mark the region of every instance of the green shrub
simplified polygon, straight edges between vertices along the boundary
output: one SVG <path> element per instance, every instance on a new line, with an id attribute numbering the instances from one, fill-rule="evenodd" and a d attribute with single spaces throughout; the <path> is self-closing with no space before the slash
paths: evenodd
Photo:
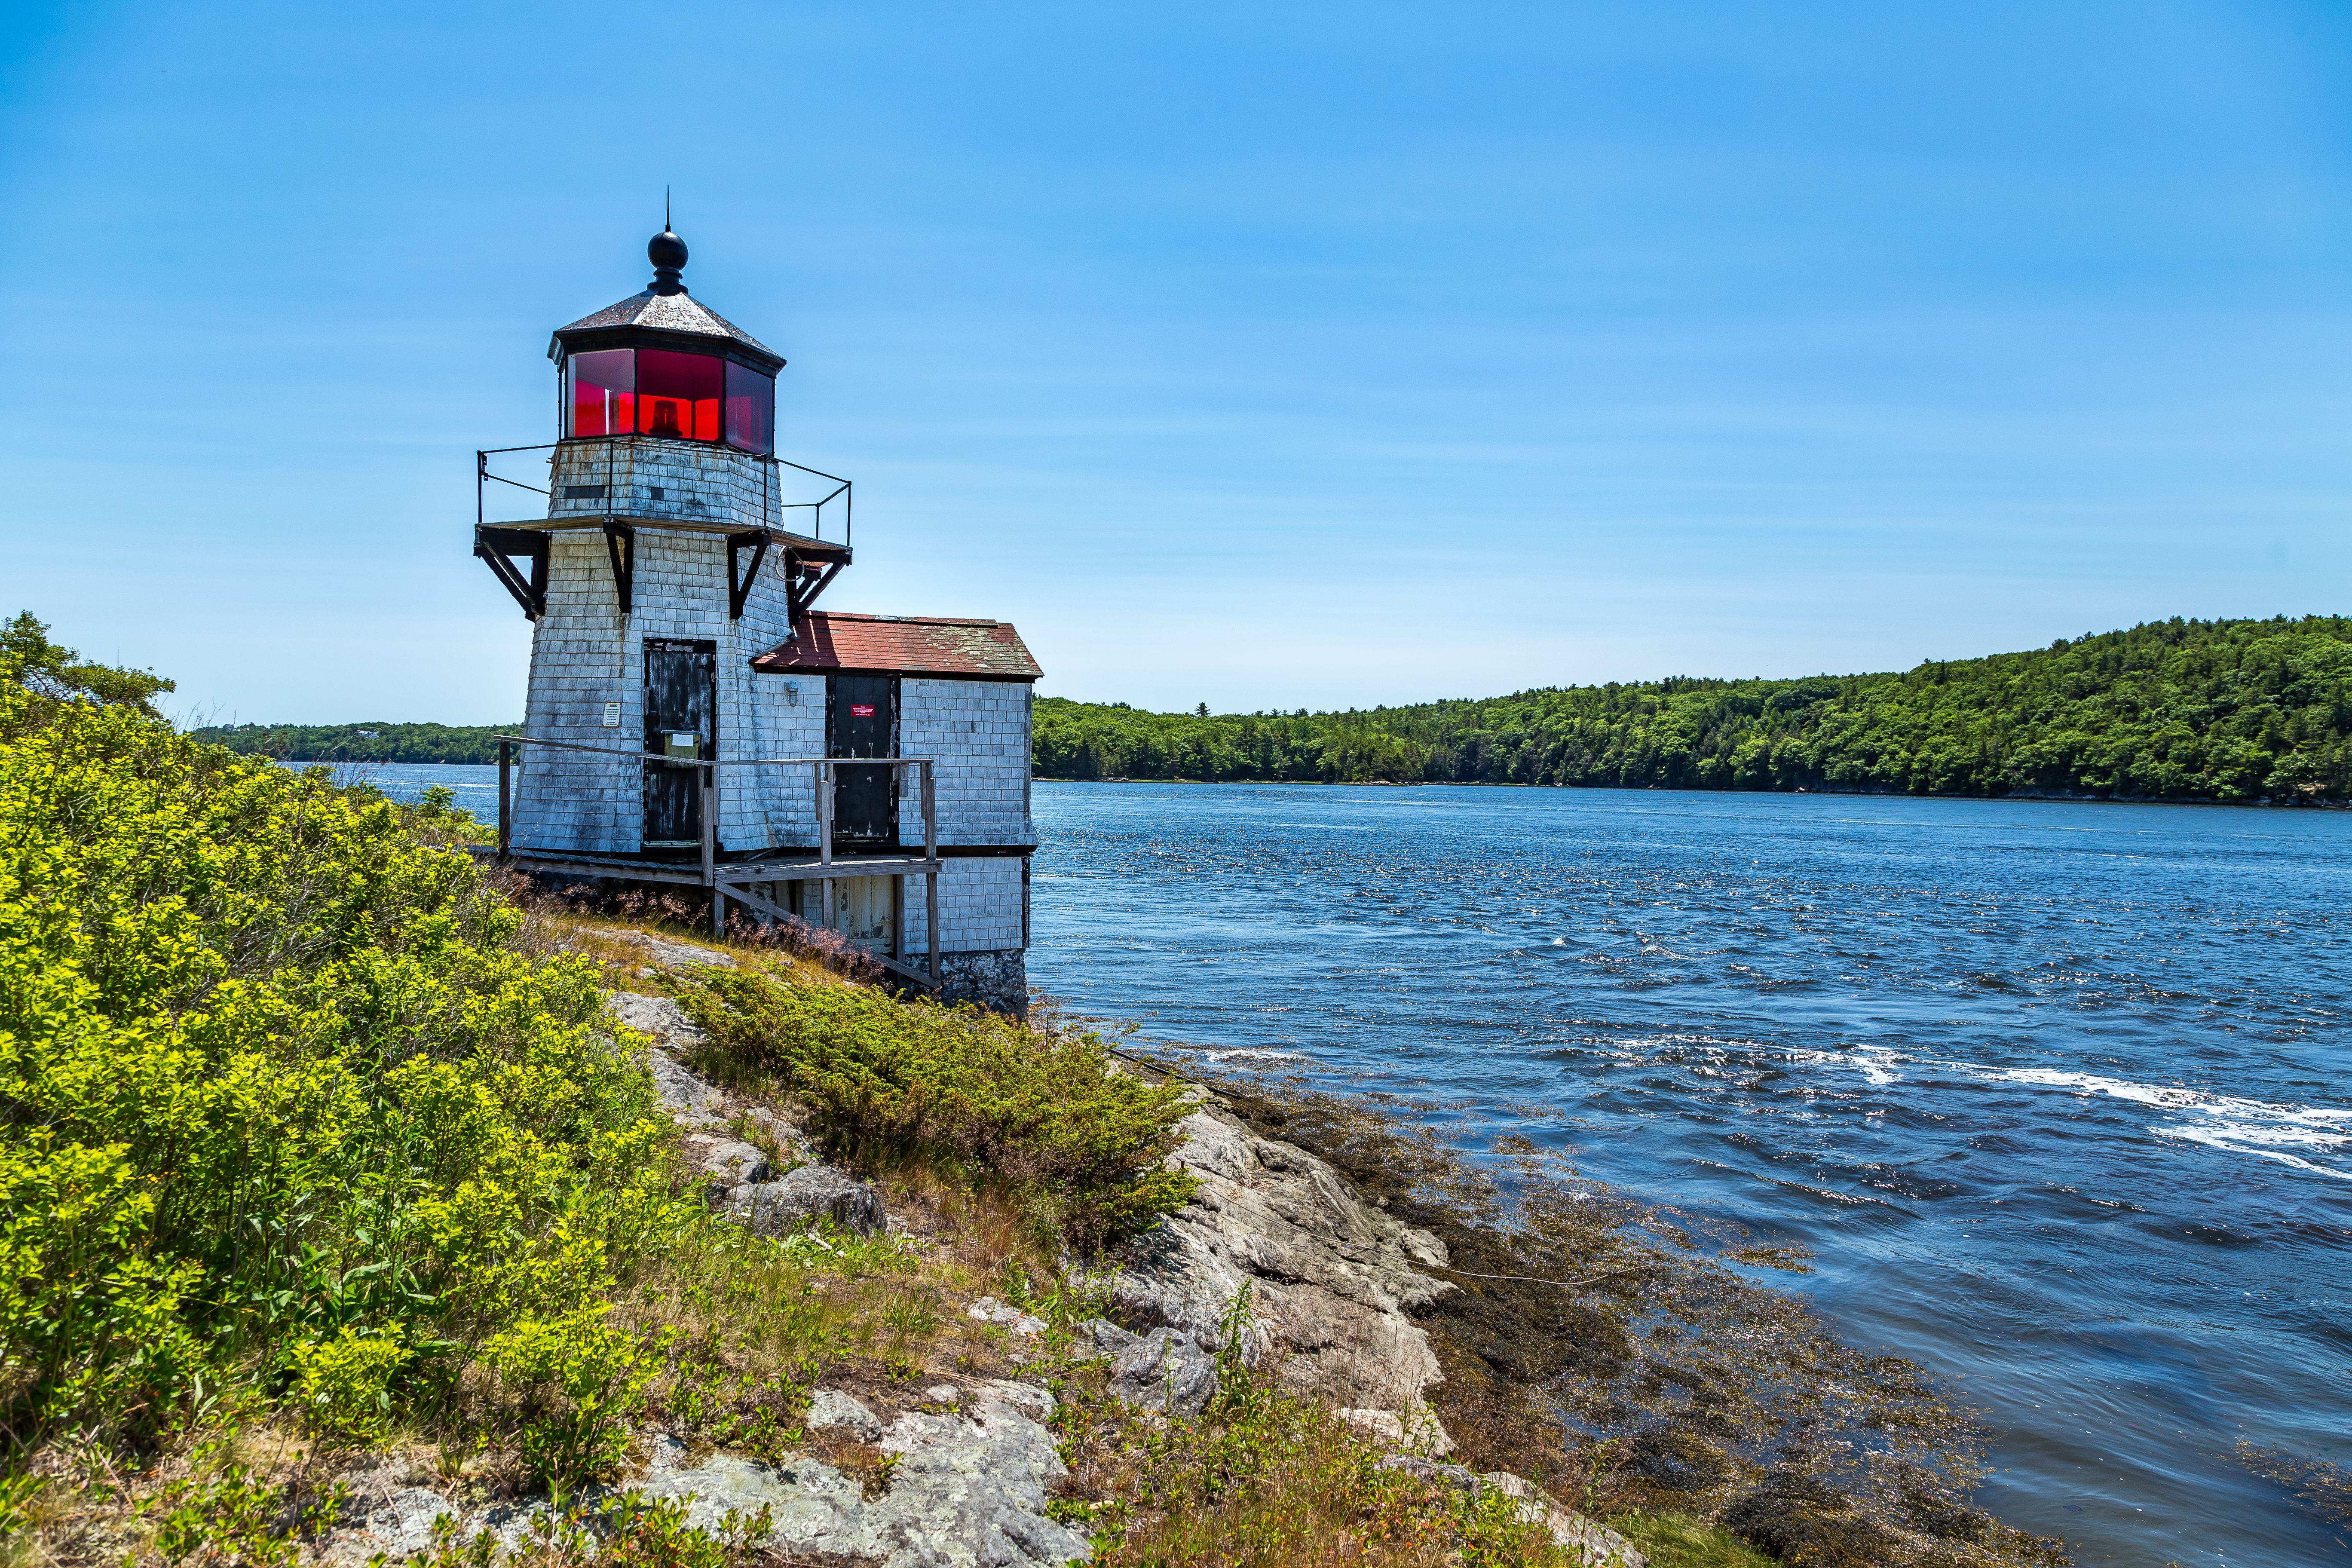
<path id="1" fill-rule="evenodd" d="M 414 1357 L 414 1352 L 390 1334 L 364 1334 L 346 1325 L 334 1339 L 295 1345 L 290 1352 L 300 1403 L 316 1428 L 330 1437 L 363 1442 L 382 1436 L 386 1430 L 393 1407 L 392 1383 Z"/>
<path id="2" fill-rule="evenodd" d="M 1108 1505 L 1064 1504 L 1058 1511 L 1068 1523 L 1092 1527 L 1096 1563 L 1107 1568 L 1271 1568 L 1343 1563 L 1393 1568 L 1563 1568 L 1579 1560 L 1557 1546 L 1546 1527 L 1521 1518 L 1513 1500 L 1491 1488 L 1473 1493 L 1383 1464 L 1386 1452 L 1312 1400 L 1266 1386 L 1246 1399 L 1225 1396 L 1200 1418 L 1164 1419 L 1130 1412 L 1127 1425 L 1094 1438 L 1111 1450 L 1110 1469 L 1132 1468 L 1118 1489 L 1126 1495 Z"/>
<path id="3" fill-rule="evenodd" d="M 232 1457 L 234 1438 L 224 1437 L 204 1446 L 194 1455 L 197 1474 L 168 1484 L 147 1502 L 143 1510 L 159 1516 L 154 1540 L 157 1553 L 168 1563 L 224 1564 L 242 1568 L 292 1568 L 302 1560 L 305 1537 L 313 1538 L 337 1521 L 349 1498 L 344 1485 L 338 1481 L 322 1495 L 305 1500 L 298 1489 L 264 1479 Z"/>
<path id="4" fill-rule="evenodd" d="M 473 830 L 446 806 L 404 810 L 374 793 L 192 743 L 129 702 L 96 702 L 7 679 L 0 659 L 0 1432 L 19 1454 L 58 1427 L 134 1436 L 168 1427 L 227 1383 L 257 1380 L 353 1436 L 410 1391 L 450 1389 L 464 1352 L 525 1314 L 561 1315 L 604 1299 L 615 1272 L 672 1231 L 684 1211 L 668 1194 L 665 1150 L 673 1134 L 643 1070 L 604 1031 L 596 968 L 583 959 L 532 960 L 510 949 L 520 913 L 482 884 L 459 842 Z"/>
<path id="5" fill-rule="evenodd" d="M 680 984 L 680 1003 L 720 1050 L 772 1070 L 811 1102 L 824 1137 L 851 1154 L 943 1152 L 1005 1182 L 1045 1208 L 1066 1240 L 1085 1252 L 1178 1209 L 1192 1193 L 1193 1178 L 1163 1163 L 1181 1138 L 1173 1129 L 1190 1110 L 1181 1085 L 1147 1081 L 1116 1069 L 1102 1041 L 1093 1035 L 1048 1034 L 973 1009 L 900 1003 L 867 989 L 797 983 L 761 971 L 703 969 Z"/>
<path id="6" fill-rule="evenodd" d="M 603 1322 L 610 1306 L 603 1303 L 550 1318 L 528 1317 L 490 1340 L 483 1355 L 521 1402 L 520 1447 L 532 1472 L 553 1488 L 569 1488 L 610 1475 L 625 1455 L 628 1420 L 639 1410 L 646 1387 L 659 1368 L 626 1334 Z"/>

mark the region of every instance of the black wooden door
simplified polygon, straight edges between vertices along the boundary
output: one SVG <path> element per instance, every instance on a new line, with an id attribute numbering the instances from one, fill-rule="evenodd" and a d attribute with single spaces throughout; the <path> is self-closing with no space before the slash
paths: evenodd
<path id="1" fill-rule="evenodd" d="M 828 755 L 835 758 L 887 758 L 898 754 L 898 683 L 895 677 L 832 676 L 828 719 Z M 891 847 L 897 844 L 895 770 L 886 766 L 841 766 L 835 769 L 834 838 L 837 847 Z"/>
<path id="2" fill-rule="evenodd" d="M 649 752 L 669 757 L 709 758 L 716 755 L 716 651 L 712 641 L 648 638 L 645 645 L 645 749 Z M 645 763 L 643 844 L 649 848 L 699 847 L 701 830 L 701 769 Z"/>

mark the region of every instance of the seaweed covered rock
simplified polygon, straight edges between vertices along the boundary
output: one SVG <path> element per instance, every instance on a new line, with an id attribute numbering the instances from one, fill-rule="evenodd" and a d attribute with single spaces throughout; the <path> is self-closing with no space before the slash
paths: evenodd
<path id="1" fill-rule="evenodd" d="M 1623 1445 L 1624 1471 L 1670 1493 L 1700 1494 L 1730 1479 L 1737 1468 L 1727 1454 L 1694 1432 L 1679 1427 L 1656 1427 L 1635 1434 Z"/>
<path id="2" fill-rule="evenodd" d="M 1793 1568 L 1874 1568 L 1889 1561 L 1897 1542 L 1892 1532 L 1855 1510 L 1850 1500 L 1819 1478 L 1793 1468 L 1772 1471 L 1762 1486 L 1734 1501 L 1722 1516 L 1722 1526 Z"/>

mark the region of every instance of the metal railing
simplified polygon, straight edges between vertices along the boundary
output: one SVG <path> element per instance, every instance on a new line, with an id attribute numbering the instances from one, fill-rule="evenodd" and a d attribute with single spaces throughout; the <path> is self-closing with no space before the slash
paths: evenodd
<path id="1" fill-rule="evenodd" d="M 896 961 L 903 940 L 903 918 L 894 919 L 892 956 L 883 961 L 893 970 L 939 989 L 940 963 L 938 877 L 940 871 L 934 760 L 929 757 L 856 758 L 797 757 L 700 759 L 498 733 L 498 859 L 503 865 L 512 861 L 512 771 L 516 748 L 532 746 L 699 770 L 700 885 L 713 891 L 713 933 L 724 937 L 729 899 L 772 919 L 800 919 L 744 886 L 752 882 L 821 881 L 824 929 L 833 929 L 833 881 L 840 876 L 924 874 L 929 973 L 921 975 Z M 816 860 L 738 862 L 722 876 L 718 844 L 719 771 L 724 768 L 799 767 L 813 769 L 818 843 Z M 919 862 L 905 858 L 842 861 L 834 857 L 835 785 L 842 767 L 888 767 L 895 781 L 903 769 L 918 769 L 924 850 Z M 606 873 L 626 877 L 632 868 L 625 864 L 603 868 Z M 562 857 L 525 852 L 536 858 L 559 859 Z"/>
<path id="2" fill-rule="evenodd" d="M 668 498 L 631 497 L 641 505 L 615 505 L 615 454 L 625 443 L 632 455 L 627 468 L 632 476 L 639 471 L 634 453 L 640 439 L 677 444 L 678 439 L 626 434 L 477 451 L 478 526 L 487 524 L 487 486 L 495 483 L 548 498 L 551 518 L 576 514 L 583 525 L 604 518 L 632 516 L 662 520 Z M 685 442 L 688 447 L 710 447 L 745 458 L 761 467 L 760 525 L 798 533 L 803 530 L 785 527 L 785 513 L 807 512 L 805 537 L 824 541 L 829 508 L 837 502 L 839 542 L 845 548 L 854 548 L 854 493 L 850 480 L 772 456 L 743 451 L 712 443 Z M 552 450 L 602 442 L 604 479 L 601 499 L 605 504 L 572 514 L 551 510 L 558 499 L 547 488 L 522 482 L 491 471 L 489 457 Z M 834 486 L 816 500 L 784 500 L 782 469 L 792 469 Z M 677 521 L 714 521 L 680 513 Z"/>

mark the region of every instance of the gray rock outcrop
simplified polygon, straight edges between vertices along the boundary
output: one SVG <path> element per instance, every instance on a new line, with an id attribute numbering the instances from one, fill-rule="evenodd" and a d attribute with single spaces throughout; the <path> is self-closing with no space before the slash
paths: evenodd
<path id="1" fill-rule="evenodd" d="M 990 1297 L 982 1297 L 967 1305 L 966 1315 L 976 1321 L 1002 1327 L 1016 1336 L 1033 1338 L 1042 1335 L 1048 1327 L 1044 1320 Z"/>
<path id="2" fill-rule="evenodd" d="M 1097 1318 L 1082 1321 L 1073 1326 L 1074 1336 L 1091 1344 L 1097 1356 L 1114 1356 L 1138 1342 L 1142 1337 L 1106 1320 Z"/>
<path id="3" fill-rule="evenodd" d="M 1184 1209 L 1117 1249 L 1108 1286 L 1122 1314 L 1174 1329 L 1205 1351 L 1217 1347 L 1222 1319 L 1236 1292 L 1248 1282 L 1258 1327 L 1247 1350 L 1253 1363 L 1278 1351 L 1283 1384 L 1339 1410 L 1387 1413 L 1400 1433 L 1423 1435 L 1441 1453 L 1453 1446 L 1427 1406 L 1423 1392 L 1442 1376 L 1425 1332 L 1404 1314 L 1455 1287 L 1419 1272 L 1414 1266 L 1444 1267 L 1447 1254 L 1441 1240 L 1359 1200 L 1330 1165 L 1294 1145 L 1256 1136 L 1230 1113 L 1205 1102 L 1179 1124 L 1187 1140 L 1171 1158 L 1199 1179 L 1199 1192 Z"/>
<path id="4" fill-rule="evenodd" d="M 772 1174 L 769 1159 L 761 1150 L 750 1142 L 698 1132 L 688 1132 L 680 1139 L 680 1154 L 703 1174 L 711 1201 L 723 1203 L 738 1186 L 764 1181 Z"/>
<path id="5" fill-rule="evenodd" d="M 1586 1568 L 1646 1568 L 1648 1559 L 1621 1533 L 1569 1510 L 1522 1478 L 1508 1472 L 1483 1472 L 1479 1481 L 1514 1500 L 1516 1514 L 1525 1522 L 1547 1527 L 1554 1541 Z"/>
<path id="6" fill-rule="evenodd" d="M 1066 1473 L 1046 1428 L 1019 1405 L 1050 1415 L 1052 1397 L 1040 1388 L 998 1383 L 977 1389 L 959 1415 L 910 1413 L 900 1415 L 880 1440 L 883 1449 L 900 1455 L 887 1499 L 898 1540 L 884 1568 L 926 1568 L 934 1563 L 994 1568 L 1083 1561 L 1092 1550 L 1086 1539 L 1045 1516 L 1045 1483 Z"/>
<path id="7" fill-rule="evenodd" d="M 883 1230 L 887 1217 L 877 1189 L 831 1166 L 810 1163 L 773 1182 L 756 1183 L 735 1188 L 728 1201 L 754 1234 L 772 1236 L 789 1234 L 827 1217 L 842 1228 L 862 1236 L 872 1236 Z"/>
<path id="8" fill-rule="evenodd" d="M 1183 1415 L 1194 1415 L 1205 1409 L 1216 1387 L 1217 1368 L 1213 1358 L 1189 1337 L 1164 1326 L 1137 1340 L 1115 1354 L 1111 1367 L 1110 1391 L 1120 1398 L 1142 1407 Z"/>
<path id="9" fill-rule="evenodd" d="M 1047 1517 L 1045 1486 L 1065 1473 L 1043 1419 L 1052 1414 L 1052 1395 L 1034 1385 L 989 1381 L 972 1389 L 959 1414 L 904 1414 L 886 1429 L 856 1401 L 835 1392 L 833 1400 L 873 1423 L 880 1447 L 899 1457 L 887 1493 L 868 1501 L 860 1480 L 820 1461 L 794 1458 L 778 1465 L 722 1454 L 685 1468 L 675 1442 L 657 1441 L 647 1476 L 634 1485 L 647 1500 L 668 1500 L 684 1504 L 684 1524 L 717 1534 L 730 1510 L 748 1521 L 765 1508 L 772 1529 L 762 1544 L 780 1552 L 824 1553 L 880 1563 L 884 1568 L 1045 1568 L 1081 1561 L 1090 1553 L 1087 1541 Z M 402 1488 L 387 1494 L 357 1529 L 336 1532 L 321 1554 L 337 1563 L 362 1563 L 377 1551 L 397 1557 L 430 1547 L 435 1520 L 449 1514 L 464 1541 L 487 1529 L 507 1552 L 525 1543 L 544 1503 L 466 1513 L 424 1488 Z M 590 1514 L 601 1493 L 579 1499 Z"/>
<path id="10" fill-rule="evenodd" d="M 884 1429 L 882 1422 L 867 1406 L 855 1397 L 836 1390 L 820 1389 L 812 1392 L 803 1425 L 810 1430 L 841 1429 L 860 1442 L 872 1443 L 879 1440 Z"/>

